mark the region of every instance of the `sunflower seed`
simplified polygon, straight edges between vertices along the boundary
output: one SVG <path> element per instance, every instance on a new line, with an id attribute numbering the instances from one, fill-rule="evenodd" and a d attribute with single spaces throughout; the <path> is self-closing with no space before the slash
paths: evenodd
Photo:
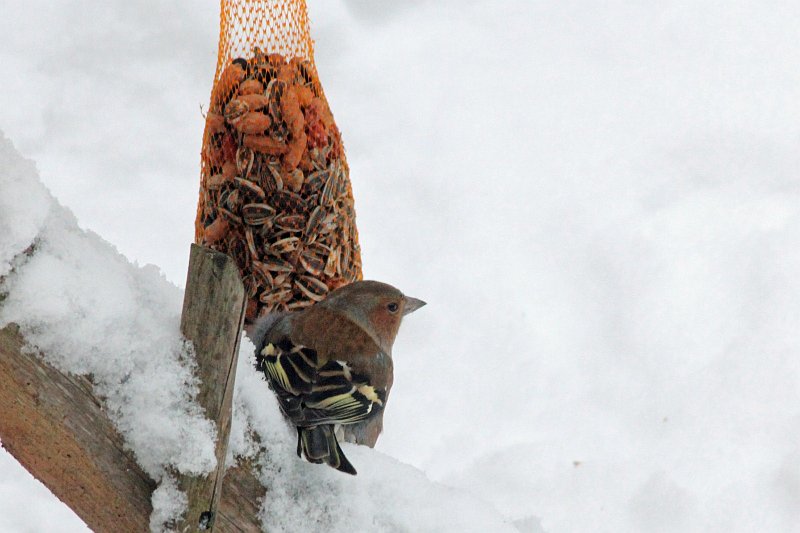
<path id="1" fill-rule="evenodd" d="M 317 277 L 320 277 L 326 265 L 326 257 L 330 252 L 329 248 L 319 243 L 314 242 L 307 245 L 302 249 L 299 255 L 298 260 L 302 267 L 310 274 Z"/>
<path id="2" fill-rule="evenodd" d="M 286 190 L 279 190 L 277 191 L 272 191 L 269 196 L 269 202 L 278 212 L 296 214 L 305 212 L 306 208 L 306 203 L 300 195 Z"/>
<path id="3" fill-rule="evenodd" d="M 263 200 L 267 197 L 263 189 L 256 184 L 249 180 L 242 178 L 234 178 L 235 183 L 239 186 L 241 190 L 254 194 Z"/>
<path id="4" fill-rule="evenodd" d="M 242 223 L 242 219 L 227 209 L 222 207 L 218 208 L 220 214 L 227 220 L 236 224 L 241 225 Z"/>
<path id="5" fill-rule="evenodd" d="M 236 165 L 241 177 L 247 178 L 253 165 L 254 155 L 254 151 L 248 147 L 242 146 L 237 149 L 236 156 Z"/>
<path id="6" fill-rule="evenodd" d="M 248 249 L 249 253 L 250 253 L 250 257 L 254 259 L 258 257 L 258 251 L 256 245 L 255 238 L 252 229 L 248 227 L 245 227 L 245 236 Z"/>
<path id="7" fill-rule="evenodd" d="M 270 252 L 276 254 L 284 254 L 293 252 L 298 249 L 301 240 L 297 237 L 291 236 L 293 237 L 287 237 L 279 240 L 270 245 Z"/>
<path id="8" fill-rule="evenodd" d="M 339 249 L 333 249 L 329 254 L 323 272 L 327 277 L 333 277 L 337 275 L 341 275 L 340 254 Z"/>
<path id="9" fill-rule="evenodd" d="M 317 234 L 322 225 L 322 222 L 326 215 L 324 208 L 321 206 L 317 206 L 311 213 L 308 218 L 304 234 L 310 239 L 313 239 Z"/>
<path id="10" fill-rule="evenodd" d="M 310 307 L 315 302 L 308 300 L 299 300 L 288 303 L 286 306 L 288 311 L 295 311 L 306 308 Z"/>
<path id="11" fill-rule="evenodd" d="M 255 260 L 252 261 L 253 272 L 259 276 L 262 281 L 262 285 L 271 290 L 274 286 L 274 279 L 269 269 L 265 263 Z"/>
<path id="12" fill-rule="evenodd" d="M 274 220 L 275 227 L 293 232 L 298 232 L 302 230 L 305 224 L 305 217 L 302 215 L 296 215 L 286 214 L 277 216 Z"/>
<path id="13" fill-rule="evenodd" d="M 293 292 L 290 287 L 278 287 L 269 291 L 265 291 L 260 295 L 259 300 L 263 303 L 269 306 L 275 306 L 280 304 L 284 304 L 291 299 Z"/>
<path id="14" fill-rule="evenodd" d="M 294 267 L 288 262 L 278 257 L 274 256 L 266 256 L 263 261 L 264 268 L 271 272 L 285 273 L 289 273 L 294 271 Z M 276 277 L 275 284 L 276 286 L 279 285 L 277 278 Z"/>
<path id="15" fill-rule="evenodd" d="M 274 215 L 275 211 L 272 207 L 264 203 L 250 203 L 252 204 L 247 204 L 242 207 L 242 213 L 245 223 L 252 226 L 258 226 L 267 224 Z"/>
<path id="16" fill-rule="evenodd" d="M 279 191 L 283 189 L 283 181 L 281 175 L 279 162 L 271 162 L 267 164 L 268 174 L 264 176 L 265 185 L 268 191 Z"/>
<path id="17" fill-rule="evenodd" d="M 326 284 L 316 278 L 309 276 L 299 276 L 295 281 L 295 286 L 307 297 L 315 301 L 323 301 L 329 290 Z"/>
<path id="18" fill-rule="evenodd" d="M 327 170 L 317 170 L 306 177 L 305 183 L 306 187 L 310 194 L 320 191 L 324 186 L 328 178 L 329 174 Z"/>

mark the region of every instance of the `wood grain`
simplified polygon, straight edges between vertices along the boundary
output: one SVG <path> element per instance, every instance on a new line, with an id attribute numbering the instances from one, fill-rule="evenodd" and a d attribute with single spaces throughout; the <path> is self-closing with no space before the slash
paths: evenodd
<path id="1" fill-rule="evenodd" d="M 189 502 L 187 511 L 183 518 L 176 526 L 177 531 L 213 530 L 224 477 L 224 464 L 231 424 L 231 408 L 239 343 L 244 319 L 245 303 L 244 289 L 236 266 L 227 255 L 193 244 L 191 249 L 181 324 L 181 333 L 194 344 L 201 385 L 197 400 L 206 412 L 206 416 L 215 423 L 217 434 L 215 453 L 218 465 L 216 471 L 204 476 L 180 476 L 177 484 L 187 494 Z"/>
<path id="2" fill-rule="evenodd" d="M 0 439 L 3 445 L 19 462 L 77 514 L 95 532 L 148 532 L 151 510 L 151 494 L 157 485 L 138 465 L 104 410 L 101 400 L 94 395 L 91 381 L 85 377 L 64 374 L 46 363 L 43 357 L 25 348 L 25 342 L 16 325 L 12 324 L 0 330 Z M 198 284 L 192 280 L 188 281 L 183 322 L 198 322 L 197 327 L 182 324 L 183 330 L 193 335 L 198 353 L 211 346 L 219 348 L 198 357 L 201 373 L 207 373 L 216 385 L 203 389 L 200 400 L 213 420 L 219 421 L 225 435 L 217 449 L 220 465 L 224 464 L 224 445 L 230 425 L 231 397 L 243 308 L 231 299 L 230 304 L 219 308 L 217 319 L 210 317 L 211 301 L 223 301 L 222 294 L 236 295 L 227 265 L 216 256 L 204 256 L 213 264 L 197 269 L 196 275 L 207 281 Z M 228 469 L 224 478 L 220 479 L 221 471 L 215 472 L 211 490 L 211 510 L 215 497 L 219 502 L 213 528 L 219 532 L 256 532 L 262 530 L 257 514 L 266 491 L 255 476 L 250 462 Z M 187 531 L 198 530 L 190 523 L 191 513 L 187 518 Z"/>
<path id="3" fill-rule="evenodd" d="M 150 496 L 156 485 L 136 463 L 131 454 L 125 451 L 122 439 L 92 393 L 91 383 L 85 378 L 62 374 L 35 355 L 22 353 L 24 342 L 14 324 L 0 330 L 0 435 L 4 447 L 30 472 L 71 508 L 95 531 L 148 531 L 151 509 Z"/>

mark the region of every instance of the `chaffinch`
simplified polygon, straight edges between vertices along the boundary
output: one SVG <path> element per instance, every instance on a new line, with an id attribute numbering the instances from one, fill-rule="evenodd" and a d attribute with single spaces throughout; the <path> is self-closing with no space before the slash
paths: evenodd
<path id="1" fill-rule="evenodd" d="M 392 347 L 403 317 L 426 304 L 421 300 L 406 296 L 390 285 L 375 281 L 357 281 L 331 292 L 325 300 L 307 309 L 292 313 L 277 313 L 266 316 L 254 325 L 251 336 L 256 348 L 257 369 L 264 372 L 285 416 L 298 428 L 297 454 L 314 463 L 325 463 L 338 470 L 355 475 L 356 471 L 344 455 L 337 440 L 335 429 L 341 426 L 351 429 L 344 437 L 373 445 L 382 427 L 382 416 L 393 381 Z"/>

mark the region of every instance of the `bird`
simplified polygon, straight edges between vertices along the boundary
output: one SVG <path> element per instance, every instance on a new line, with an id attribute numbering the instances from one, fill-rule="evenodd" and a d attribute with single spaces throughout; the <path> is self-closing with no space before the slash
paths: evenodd
<path id="1" fill-rule="evenodd" d="M 336 436 L 337 430 L 344 427 L 357 428 L 355 435 L 365 435 L 372 445 L 382 427 L 382 417 L 393 381 L 392 347 L 403 317 L 426 305 L 425 301 L 405 295 L 393 286 L 379 281 L 365 280 L 350 283 L 334 290 L 322 301 L 301 311 L 270 313 L 255 323 L 249 336 L 256 347 L 256 369 L 264 373 L 284 415 L 298 429 L 297 455 L 312 463 L 324 463 L 342 472 L 356 475 L 356 470 L 343 453 Z"/>

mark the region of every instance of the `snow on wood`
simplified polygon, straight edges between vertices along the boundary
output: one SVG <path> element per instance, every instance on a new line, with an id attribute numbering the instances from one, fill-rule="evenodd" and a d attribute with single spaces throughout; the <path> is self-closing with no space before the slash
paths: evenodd
<path id="1" fill-rule="evenodd" d="M 86 377 L 65 375 L 43 362 L 41 358 L 24 350 L 24 341 L 14 324 L 0 330 L 0 413 L 0 437 L 5 448 L 28 470 L 77 513 L 94 531 L 147 531 L 151 509 L 150 495 L 156 484 L 143 471 L 130 453 L 124 451 L 124 442 L 92 392 L 92 385 Z"/>
<path id="2" fill-rule="evenodd" d="M 4 446 L 96 531 L 141 531 L 176 522 L 194 496 L 181 490 L 180 476 L 203 476 L 218 471 L 218 429 L 209 419 L 199 380 L 204 363 L 197 363 L 194 349 L 179 335 L 180 291 L 166 281 L 155 267 L 133 265 L 96 234 L 79 229 L 71 212 L 56 203 L 39 182 L 34 166 L 22 159 L 7 140 L 0 138 L 0 236 L 16 221 L 3 216 L 6 208 L 44 201 L 40 209 L 33 208 L 25 231 L 0 243 L 0 369 L 0 435 Z M 237 362 L 229 449 L 214 531 L 394 531 L 401 530 L 450 531 L 511 531 L 515 530 L 492 506 L 463 492 L 429 481 L 421 471 L 366 447 L 345 444 L 347 454 L 359 461 L 359 477 L 345 476 L 331 469 L 303 462 L 295 454 L 296 431 L 282 419 L 275 397 L 253 366 L 253 345 L 246 341 Z M 238 323 L 242 314 L 222 313 Z M 211 401 L 225 405 L 225 393 Z M 27 210 L 19 208 L 16 216 L 25 218 Z"/>
<path id="3" fill-rule="evenodd" d="M 197 358 L 198 370 L 202 381 L 198 401 L 204 408 L 209 419 L 215 421 L 217 436 L 215 452 L 217 463 L 215 471 L 203 476 L 182 476 L 179 485 L 188 497 L 188 509 L 175 529 L 182 531 L 198 527 L 213 529 L 217 506 L 221 495 L 225 459 L 231 422 L 231 405 L 234 387 L 240 334 L 244 322 L 245 300 L 244 288 L 240 280 L 237 267 L 227 255 L 192 244 L 181 324 L 181 331 L 186 338 L 193 342 Z"/>
<path id="4" fill-rule="evenodd" d="M 148 531 L 152 508 L 150 498 L 156 484 L 136 462 L 132 452 L 126 451 L 122 436 L 117 432 L 98 398 L 93 395 L 91 382 L 85 377 L 67 375 L 53 368 L 37 355 L 25 350 L 25 343 L 16 326 L 10 325 L 0 330 L 0 413 L 0 435 L 3 445 L 18 461 L 83 519 L 93 531 Z M 216 531 L 259 531 L 258 500 L 264 496 L 264 490 L 248 465 L 228 469 L 216 520 Z"/>

